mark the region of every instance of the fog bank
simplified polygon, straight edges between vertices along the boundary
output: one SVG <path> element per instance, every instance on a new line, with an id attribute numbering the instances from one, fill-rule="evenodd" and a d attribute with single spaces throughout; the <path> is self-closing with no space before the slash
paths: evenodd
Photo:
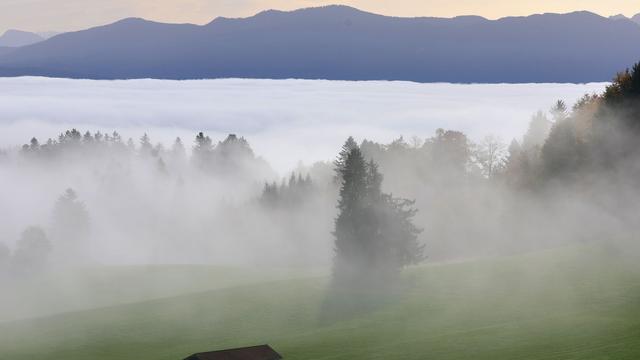
<path id="1" fill-rule="evenodd" d="M 116 130 L 126 139 L 130 137 L 136 139 L 143 133 L 149 133 L 154 142 L 170 144 L 177 135 L 190 142 L 195 131 L 204 131 L 215 140 L 222 140 L 229 133 L 240 133 L 249 140 L 253 149 L 283 175 L 301 161 L 309 163 L 331 159 L 346 137 L 356 133 L 359 137 L 387 143 L 400 136 L 426 138 L 439 128 L 458 129 L 473 139 L 480 139 L 490 133 L 507 140 L 521 136 L 526 130 L 531 114 L 538 110 L 545 110 L 559 98 L 570 105 L 586 93 L 602 92 L 606 83 L 576 84 L 496 84 L 492 85 L 424 84 L 405 82 L 363 82 L 288 80 L 244 80 L 238 79 L 187 81 L 141 80 L 121 81 L 103 81 L 56 79 L 26 77 L 0 79 L 0 148 L 21 145 L 33 136 L 45 139 L 73 127 L 84 130 L 108 132 Z"/>

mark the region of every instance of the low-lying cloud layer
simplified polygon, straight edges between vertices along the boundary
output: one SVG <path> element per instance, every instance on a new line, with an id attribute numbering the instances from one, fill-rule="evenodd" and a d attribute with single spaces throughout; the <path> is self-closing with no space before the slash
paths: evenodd
<path id="1" fill-rule="evenodd" d="M 561 99 L 570 105 L 584 94 L 603 91 L 606 83 L 576 84 L 547 84 L 491 85 L 421 84 L 405 82 L 358 82 L 291 80 L 239 80 L 164 81 L 159 80 L 101 81 L 33 78 L 2 78 L 0 82 L 0 149 L 21 145 L 34 136 L 43 141 L 73 126 L 82 131 L 119 131 L 125 138 L 132 137 L 135 141 L 146 131 L 153 141 L 170 145 L 176 136 L 181 136 L 189 148 L 197 131 L 205 131 L 215 140 L 222 140 L 228 133 L 236 133 L 246 137 L 257 154 L 263 157 L 282 174 L 294 167 L 298 161 L 310 162 L 332 159 L 346 137 L 350 135 L 386 143 L 401 135 L 425 138 L 432 135 L 437 128 L 455 129 L 465 132 L 472 139 L 479 139 L 488 134 L 495 134 L 507 141 L 524 133 L 532 113 L 540 109 L 545 110 L 556 100 Z"/>

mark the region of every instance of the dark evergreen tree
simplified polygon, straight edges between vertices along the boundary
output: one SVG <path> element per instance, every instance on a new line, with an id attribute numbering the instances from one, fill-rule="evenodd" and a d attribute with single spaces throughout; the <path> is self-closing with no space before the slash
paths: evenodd
<path id="1" fill-rule="evenodd" d="M 411 201 L 395 198 L 382 192 L 382 177 L 373 161 L 366 163 L 358 147 L 351 150 L 338 170 L 342 183 L 338 208 L 339 214 L 335 223 L 335 254 L 333 277 L 336 284 L 350 286 L 356 284 L 368 285 L 388 280 L 404 267 L 422 261 L 424 257 L 424 247 L 417 242 L 420 230 L 413 225 L 411 221 L 416 212 Z"/>
<path id="2" fill-rule="evenodd" d="M 335 173 L 336 171 L 335 179 L 336 183 L 340 183 L 342 179 L 341 176 L 342 176 L 341 172 L 345 165 L 346 160 L 350 153 L 352 149 L 358 148 L 358 145 L 352 136 L 349 136 L 345 143 L 343 145 L 334 163 Z"/>
<path id="3" fill-rule="evenodd" d="M 195 144 L 193 148 L 193 152 L 192 157 L 193 161 L 198 167 L 202 169 L 206 169 L 210 167 L 212 158 L 213 147 L 211 138 L 209 136 L 205 136 L 203 132 L 200 132 L 195 139 Z"/>
<path id="4" fill-rule="evenodd" d="M 359 149 L 355 148 L 348 152 L 342 163 L 338 165 L 338 175 L 342 180 L 338 205 L 339 214 L 335 222 L 335 259 L 333 273 L 334 281 L 345 281 L 350 283 L 366 276 L 366 253 L 368 249 L 367 242 L 371 240 L 367 232 L 372 221 L 367 216 L 371 214 L 367 211 L 365 199 L 367 191 L 367 173 L 366 164 Z"/>
<path id="5" fill-rule="evenodd" d="M 271 183 L 266 183 L 259 201 L 264 205 L 274 207 L 292 208 L 301 205 L 307 201 L 313 190 L 313 183 L 309 174 L 305 177 L 299 174 L 292 173 L 287 182 L 284 178 L 280 188 L 276 182 Z"/>
<path id="6" fill-rule="evenodd" d="M 74 146 L 80 144 L 82 139 L 82 135 L 78 130 L 74 128 L 75 129 L 68 130 L 63 133 L 59 135 L 58 143 L 64 146 Z"/>

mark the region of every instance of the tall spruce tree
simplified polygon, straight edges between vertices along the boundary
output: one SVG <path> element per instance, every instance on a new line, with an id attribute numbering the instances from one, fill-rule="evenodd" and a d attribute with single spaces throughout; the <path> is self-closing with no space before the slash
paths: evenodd
<path id="1" fill-rule="evenodd" d="M 342 180 L 338 205 L 339 214 L 335 222 L 335 248 L 336 254 L 334 266 L 334 280 L 351 282 L 364 275 L 359 272 L 365 271 L 365 254 L 367 247 L 367 213 L 365 203 L 365 195 L 367 191 L 366 176 L 367 178 L 366 164 L 359 148 L 354 148 L 347 153 L 343 163 L 337 169 L 338 175 Z"/>
<path id="2" fill-rule="evenodd" d="M 336 173 L 334 179 L 336 183 L 340 184 L 342 179 L 341 171 L 345 166 L 346 160 L 352 149 L 359 148 L 358 145 L 352 136 L 350 136 L 343 145 L 340 152 L 339 152 L 338 156 L 334 162 L 335 172 Z"/>
<path id="3" fill-rule="evenodd" d="M 383 179 L 374 161 L 366 162 L 358 146 L 350 150 L 342 162 L 336 161 L 338 176 L 342 179 L 338 206 L 339 214 L 335 222 L 335 253 L 333 279 L 336 284 L 349 286 L 358 285 L 366 286 L 375 283 L 388 280 L 404 267 L 422 261 L 424 257 L 424 246 L 418 242 L 418 235 L 421 231 L 413 225 L 412 219 L 416 212 L 412 201 L 396 198 L 381 191 Z"/>

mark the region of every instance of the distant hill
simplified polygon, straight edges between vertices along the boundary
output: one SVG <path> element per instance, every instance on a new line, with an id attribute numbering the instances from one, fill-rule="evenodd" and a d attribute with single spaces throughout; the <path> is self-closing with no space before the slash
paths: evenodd
<path id="1" fill-rule="evenodd" d="M 37 43 L 46 39 L 37 34 L 23 31 L 15 30 L 7 30 L 0 38 L 0 47 L 18 47 L 25 46 Z"/>
<path id="2" fill-rule="evenodd" d="M 612 74 L 640 60 L 640 26 L 628 20 L 614 20 L 587 12 L 563 14 L 546 14 L 490 20 L 475 16 L 448 18 L 402 18 L 377 15 L 344 6 L 329 6 L 286 12 L 270 10 L 244 19 L 218 18 L 204 26 L 159 23 L 133 18 L 79 32 L 61 34 L 50 39 L 0 56 L 0 76 L 35 75 L 100 79 L 155 78 L 172 79 L 227 78 L 287 78 L 361 80 L 405 80 L 423 82 L 480 82 L 484 83 L 555 82 L 585 82 L 610 80 Z"/>
<path id="3" fill-rule="evenodd" d="M 638 14 L 637 14 L 630 19 L 632 21 L 636 23 L 640 24 L 640 13 Z"/>

